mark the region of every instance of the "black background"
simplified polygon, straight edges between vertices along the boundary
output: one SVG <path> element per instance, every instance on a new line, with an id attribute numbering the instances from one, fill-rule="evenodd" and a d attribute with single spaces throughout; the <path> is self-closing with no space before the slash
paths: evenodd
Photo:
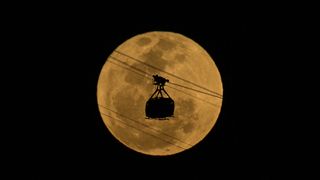
<path id="1" fill-rule="evenodd" d="M 56 5 L 45 5 L 35 10 L 14 11 L 6 14 L 8 24 L 5 28 L 8 41 L 7 47 L 13 47 L 13 51 L 6 51 L 9 55 L 7 62 L 15 69 L 5 76 L 12 77 L 6 87 L 13 95 L 7 104 L 14 109 L 10 117 L 14 128 L 7 133 L 9 160 L 7 166 L 16 170 L 14 174 L 23 170 L 27 170 L 21 175 L 38 179 L 45 179 L 49 177 L 68 177 L 75 179 L 85 177 L 89 179 L 138 178 L 148 179 L 156 177 L 170 178 L 174 177 L 197 179 L 227 179 L 231 178 L 272 179 L 280 173 L 288 174 L 292 169 L 289 165 L 302 158 L 290 154 L 298 146 L 296 133 L 299 129 L 289 128 L 299 123 L 286 115 L 294 109 L 283 108 L 294 101 L 288 92 L 294 80 L 298 78 L 290 67 L 295 64 L 291 58 L 288 46 L 296 41 L 297 37 L 293 38 L 291 28 L 296 27 L 289 15 L 272 17 L 268 14 L 259 10 L 249 11 L 239 8 L 220 10 L 220 8 L 204 4 L 189 4 L 189 8 L 167 5 L 162 7 L 158 4 L 127 10 L 121 5 L 104 5 L 94 7 L 83 4 L 78 6 Z M 180 33 L 199 43 L 214 59 L 222 77 L 224 96 L 222 110 L 216 125 L 206 138 L 194 147 L 179 154 L 163 157 L 146 156 L 126 148 L 111 135 L 103 123 L 98 110 L 96 94 L 96 88 L 100 71 L 106 59 L 117 46 L 134 35 L 149 31 L 171 31 Z"/>

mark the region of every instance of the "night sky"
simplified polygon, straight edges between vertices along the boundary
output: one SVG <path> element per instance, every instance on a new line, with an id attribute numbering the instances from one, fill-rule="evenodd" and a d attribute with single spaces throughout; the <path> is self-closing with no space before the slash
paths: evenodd
<path id="1" fill-rule="evenodd" d="M 168 178 L 175 177 L 197 179 L 236 179 L 240 178 L 259 179 L 271 179 L 279 172 L 283 172 L 282 168 L 293 160 L 287 153 L 295 142 L 290 134 L 295 130 L 288 128 L 288 132 L 284 133 L 284 128 L 291 122 L 286 116 L 288 111 L 283 108 L 290 99 L 283 87 L 292 82 L 287 72 L 282 71 L 288 62 L 282 48 L 283 43 L 290 39 L 282 20 L 270 21 L 268 16 L 258 16 L 238 10 L 229 9 L 219 12 L 208 7 L 202 11 L 197 9 L 206 5 L 193 6 L 186 10 L 169 7 L 161 11 L 150 8 L 128 11 L 112 5 L 98 8 L 83 6 L 58 6 L 54 9 L 49 6 L 32 11 L 28 11 L 8 21 L 7 31 L 13 34 L 10 38 L 8 46 L 15 46 L 8 61 L 19 75 L 12 75 L 14 79 L 9 86 L 15 95 L 9 106 L 18 105 L 25 108 L 18 108 L 13 115 L 12 121 L 14 129 L 7 134 L 11 161 L 8 166 L 19 169 L 28 169 L 25 175 L 39 179 L 50 177 L 69 177 L 76 180 L 85 176 L 89 179 L 108 179 L 112 175 L 136 178 L 148 178 L 159 177 Z M 96 95 L 96 88 L 100 71 L 106 59 L 117 46 L 132 36 L 149 31 L 170 31 L 180 33 L 199 43 L 213 58 L 221 74 L 224 91 L 224 97 L 221 113 L 213 129 L 204 140 L 192 148 L 176 155 L 164 157 L 147 156 L 128 149 L 115 139 L 106 128 L 99 114 Z"/>

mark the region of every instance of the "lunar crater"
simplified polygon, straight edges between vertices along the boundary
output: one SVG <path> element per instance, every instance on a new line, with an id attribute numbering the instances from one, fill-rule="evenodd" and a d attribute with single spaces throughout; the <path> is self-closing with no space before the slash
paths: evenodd
<path id="1" fill-rule="evenodd" d="M 124 118 L 122 117 L 130 113 L 130 118 L 138 118 L 140 117 L 138 112 L 141 112 L 139 108 L 140 106 L 140 104 L 144 104 L 145 99 L 144 96 L 139 93 L 140 92 L 134 89 L 130 89 L 130 86 L 126 86 L 128 87 L 123 90 L 124 91 L 120 91 L 116 94 L 115 95 L 113 99 L 113 105 L 115 109 L 116 113 L 115 113 L 118 118 Z M 135 96 L 134 96 L 131 94 L 135 94 Z"/>
<path id="2" fill-rule="evenodd" d="M 193 131 L 191 130 L 193 130 L 195 126 L 194 127 L 194 123 L 189 122 L 182 127 L 184 128 L 182 128 L 184 133 L 187 134 L 191 132 Z"/>
<path id="3" fill-rule="evenodd" d="M 143 37 L 139 39 L 138 38 L 137 44 L 140 46 L 144 46 L 148 45 L 153 41 L 149 38 L 147 37 Z"/>
<path id="4" fill-rule="evenodd" d="M 176 54 L 174 59 L 175 59 L 179 62 L 177 63 L 181 63 L 185 61 L 186 57 L 186 55 L 181 53 L 177 53 L 179 54 Z"/>
<path id="5" fill-rule="evenodd" d="M 161 49 L 166 51 L 174 49 L 177 45 L 174 41 L 168 39 L 162 38 L 161 38 L 157 44 L 157 46 Z"/>

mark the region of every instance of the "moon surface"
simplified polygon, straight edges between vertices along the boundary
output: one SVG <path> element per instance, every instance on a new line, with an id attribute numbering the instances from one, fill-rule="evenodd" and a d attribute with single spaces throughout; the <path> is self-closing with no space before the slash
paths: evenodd
<path id="1" fill-rule="evenodd" d="M 222 101 L 223 88 L 220 74 L 213 60 L 210 56 L 199 44 L 183 35 L 171 32 L 154 31 L 137 35 L 129 39 L 116 48 L 112 54 L 108 57 L 101 71 L 98 82 L 97 89 L 97 98 L 100 113 L 105 125 L 114 137 L 127 147 L 138 152 L 149 155 L 162 156 L 175 154 L 191 148 L 201 141 L 210 132 L 217 120 L 221 109 Z M 157 74 L 169 80 L 165 87 L 166 90 L 175 103 L 174 117 L 171 117 L 167 120 L 147 119 L 145 115 L 145 104 L 155 90 L 152 75 Z"/>

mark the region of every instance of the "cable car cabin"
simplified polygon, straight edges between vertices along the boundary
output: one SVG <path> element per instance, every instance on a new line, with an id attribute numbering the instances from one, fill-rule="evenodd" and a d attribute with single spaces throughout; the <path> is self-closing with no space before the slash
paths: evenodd
<path id="1" fill-rule="evenodd" d="M 168 117 L 172 117 L 174 114 L 174 102 L 173 100 L 166 91 L 165 92 L 164 86 L 166 82 L 170 81 L 158 75 L 153 75 L 154 81 L 154 85 L 156 85 L 156 89 L 155 91 L 146 103 L 145 113 L 146 113 L 147 118 L 158 119 L 167 119 Z"/>
<path id="2" fill-rule="evenodd" d="M 149 118 L 157 118 L 162 119 L 160 118 L 165 118 L 173 116 L 174 112 L 174 101 L 170 98 L 161 98 L 155 99 L 157 98 L 151 98 L 153 99 L 149 99 L 146 104 L 146 116 Z"/>

